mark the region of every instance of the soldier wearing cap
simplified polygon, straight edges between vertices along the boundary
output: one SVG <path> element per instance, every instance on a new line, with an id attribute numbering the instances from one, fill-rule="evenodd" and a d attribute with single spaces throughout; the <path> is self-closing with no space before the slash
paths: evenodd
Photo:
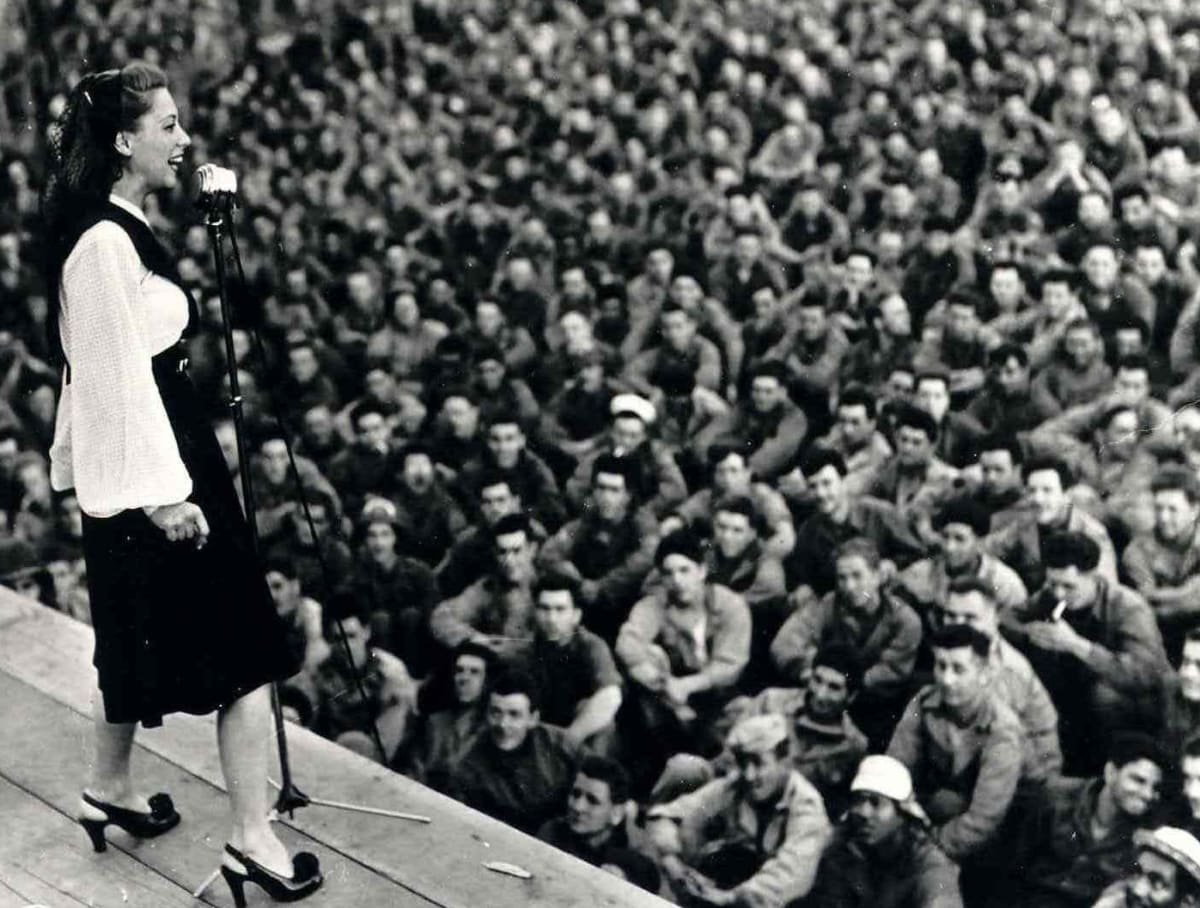
<path id="1" fill-rule="evenodd" d="M 916 800 L 909 770 L 896 759 L 885 755 L 865 756 L 851 784 L 851 805 L 835 829 L 833 840 L 822 858 L 807 908 L 962 908 L 958 879 L 958 868 L 928 836 L 929 820 Z"/>
<path id="2" fill-rule="evenodd" d="M 640 491 L 641 500 L 649 511 L 661 518 L 687 498 L 686 482 L 670 448 L 651 437 L 651 428 L 657 420 L 656 410 L 649 400 L 637 394 L 625 393 L 614 395 L 610 405 L 611 423 L 608 443 L 580 460 L 573 474 L 567 481 L 565 489 L 568 500 L 575 511 L 581 511 L 592 490 L 593 463 L 605 453 L 634 459 L 639 466 L 638 471 L 646 487 Z"/>
<path id="3" fill-rule="evenodd" d="M 737 773 L 714 780 L 698 790 L 666 804 L 649 808 L 647 827 L 675 895 L 683 904 L 702 906 L 744 906 L 748 908 L 783 908 L 808 894 L 832 829 L 821 798 L 815 788 L 789 765 L 789 743 L 786 720 L 778 714 L 743 718 L 729 734 L 726 743 L 737 764 Z"/>
<path id="4" fill-rule="evenodd" d="M 1135 834 L 1134 843 L 1137 850 L 1133 874 L 1105 891 L 1092 908 L 1196 908 L 1200 903 L 1200 842 L 1191 834 L 1175 827 L 1163 826 L 1152 831 L 1142 830 Z"/>

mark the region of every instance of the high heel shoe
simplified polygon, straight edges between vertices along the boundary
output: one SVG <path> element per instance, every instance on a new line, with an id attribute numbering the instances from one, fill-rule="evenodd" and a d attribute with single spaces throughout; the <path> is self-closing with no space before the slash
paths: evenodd
<path id="1" fill-rule="evenodd" d="M 100 801 L 85 792 L 81 795 L 84 803 L 105 814 L 104 820 L 80 816 L 77 820 L 87 833 L 96 852 L 104 852 L 106 848 L 105 827 L 111 824 L 138 838 L 151 838 L 161 835 L 179 824 L 181 817 L 175 809 L 171 797 L 164 793 L 158 793 L 149 798 L 150 813 L 139 812 Z"/>
<path id="2" fill-rule="evenodd" d="M 222 861 L 221 872 L 230 888 L 236 908 L 245 908 L 246 902 L 244 887 L 247 881 L 256 883 L 276 902 L 293 902 L 301 900 L 319 889 L 323 882 L 317 857 L 308 852 L 298 852 L 292 859 L 294 875 L 290 878 L 281 877 L 246 856 L 228 843 L 225 847 L 226 856 L 241 866 L 241 871 Z"/>

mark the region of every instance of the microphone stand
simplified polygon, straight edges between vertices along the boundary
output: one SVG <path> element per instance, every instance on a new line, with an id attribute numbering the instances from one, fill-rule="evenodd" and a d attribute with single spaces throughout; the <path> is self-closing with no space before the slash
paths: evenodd
<path id="1" fill-rule="evenodd" d="M 229 406 L 234 424 L 239 474 L 245 513 L 251 533 L 252 551 L 261 563 L 261 540 L 258 528 L 244 421 L 243 399 L 241 395 L 233 334 L 232 313 L 228 297 L 226 264 L 224 256 L 224 238 L 226 234 L 226 216 L 232 222 L 232 198 L 220 192 L 204 200 L 205 222 L 212 246 L 222 318 L 226 363 L 229 381 Z M 314 804 L 339 809 L 428 824 L 432 820 L 426 816 L 309 797 L 295 785 L 291 772 L 284 718 L 277 682 L 270 684 L 270 700 L 280 761 L 281 781 L 269 780 L 280 791 L 269 818 L 276 821 L 283 813 L 293 818 L 295 810 Z M 315 543 L 317 536 L 289 443 L 288 455 L 300 494 L 301 503 Z M 366 701 L 361 679 L 354 667 L 342 622 L 340 618 L 334 621 L 340 633 L 340 639 L 360 693 Z M 218 866 L 192 895 L 198 899 L 215 880 L 220 872 Z M 372 737 L 386 764 L 387 758 L 377 728 L 372 721 Z M 236 238 L 230 229 L 229 234 L 238 270 L 242 271 Z M 262 343 L 255 330 L 254 336 L 261 354 Z M 324 560 L 318 557 L 324 571 Z M 244 282 L 244 273 L 238 276 Z"/>
<path id="2" fill-rule="evenodd" d="M 222 317 L 227 369 L 230 382 L 229 407 L 232 413 L 239 463 L 239 473 L 245 513 L 251 531 L 252 549 L 256 559 L 261 563 L 261 544 L 256 515 L 256 508 L 249 468 L 249 454 L 245 434 L 243 400 L 241 396 L 232 327 L 232 315 L 228 298 L 226 270 L 223 252 L 223 236 L 225 221 L 220 202 L 207 206 L 205 221 L 212 245 Z M 271 683 L 270 700 L 276 728 L 276 738 L 280 757 L 282 784 L 275 808 L 277 812 L 292 815 L 296 809 L 307 806 L 311 800 L 296 787 L 292 779 L 281 703 L 276 683 Z"/>

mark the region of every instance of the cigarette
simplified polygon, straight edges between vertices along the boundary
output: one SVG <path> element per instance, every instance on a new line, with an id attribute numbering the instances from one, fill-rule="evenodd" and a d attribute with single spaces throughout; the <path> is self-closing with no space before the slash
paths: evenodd
<path id="1" fill-rule="evenodd" d="M 1060 600 L 1055 606 L 1051 614 L 1051 620 L 1058 621 L 1062 619 L 1067 607 L 1067 602 Z"/>

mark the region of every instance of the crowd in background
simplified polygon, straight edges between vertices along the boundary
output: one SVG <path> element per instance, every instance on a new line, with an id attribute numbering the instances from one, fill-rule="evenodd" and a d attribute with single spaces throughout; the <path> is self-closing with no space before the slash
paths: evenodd
<path id="1" fill-rule="evenodd" d="M 305 668 L 282 688 L 289 718 L 685 906 L 1186 906 L 1200 897 L 1200 469 L 1200 16 L 1187 3 L 1078 0 L 402 0 L 378 4 L 29 1 L 0 8 L 0 581 L 87 621 L 78 501 L 50 488 L 47 457 L 61 378 L 45 342 L 38 209 L 43 131 L 81 74 L 140 57 L 167 69 L 198 162 L 217 161 L 240 174 L 237 234 L 246 277 L 230 287 L 250 472 L 268 582 Z M 145 202 L 202 310 L 187 368 L 207 401 L 234 481 L 239 468 L 210 238 L 182 195 Z"/>

